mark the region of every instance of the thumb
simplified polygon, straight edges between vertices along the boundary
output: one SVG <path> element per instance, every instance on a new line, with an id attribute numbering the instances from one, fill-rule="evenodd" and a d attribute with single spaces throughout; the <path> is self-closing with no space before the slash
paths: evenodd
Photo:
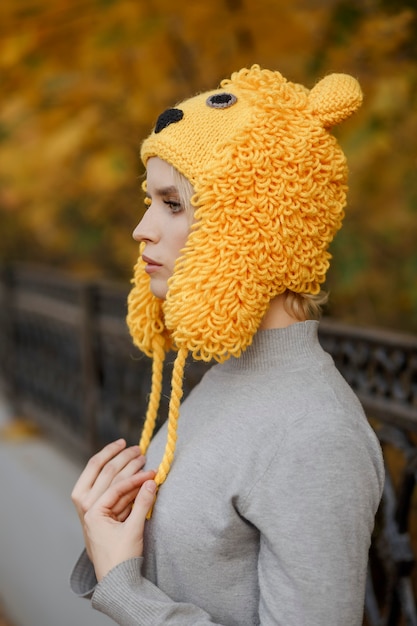
<path id="1" fill-rule="evenodd" d="M 143 484 L 136 497 L 132 511 L 129 517 L 129 522 L 131 519 L 133 524 L 138 525 L 139 532 L 142 533 L 147 515 L 154 503 L 158 486 L 154 480 L 148 480 Z"/>

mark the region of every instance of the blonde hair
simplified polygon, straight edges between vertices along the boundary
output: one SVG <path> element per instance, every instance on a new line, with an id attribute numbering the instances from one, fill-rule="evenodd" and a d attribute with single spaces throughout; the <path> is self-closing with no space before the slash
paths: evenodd
<path id="1" fill-rule="evenodd" d="M 183 206 L 189 219 L 190 223 L 194 220 L 194 207 L 192 203 L 192 198 L 195 192 L 193 187 L 188 179 L 182 174 L 173 166 L 172 167 L 174 182 L 177 189 L 181 205 Z"/>
<path id="2" fill-rule="evenodd" d="M 299 321 L 307 320 L 319 320 L 322 315 L 323 307 L 327 304 L 328 298 L 328 293 L 322 290 L 317 294 L 300 294 L 288 290 L 285 292 L 285 296 L 284 306 L 287 312 Z"/>

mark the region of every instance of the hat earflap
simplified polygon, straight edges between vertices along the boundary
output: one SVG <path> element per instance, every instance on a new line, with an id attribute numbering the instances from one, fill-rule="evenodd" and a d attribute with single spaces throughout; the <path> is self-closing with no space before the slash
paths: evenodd
<path id="1" fill-rule="evenodd" d="M 126 319 L 128 327 L 134 343 L 138 348 L 148 356 L 152 358 L 155 350 L 161 344 L 166 352 L 172 349 L 172 341 L 170 333 L 165 326 L 163 308 L 163 301 L 153 295 L 150 289 L 150 280 L 145 271 L 145 264 L 141 258 L 143 250 L 144 244 L 140 245 L 139 257 L 134 268 L 134 276 L 132 280 L 133 286 L 128 296 L 128 311 Z"/>

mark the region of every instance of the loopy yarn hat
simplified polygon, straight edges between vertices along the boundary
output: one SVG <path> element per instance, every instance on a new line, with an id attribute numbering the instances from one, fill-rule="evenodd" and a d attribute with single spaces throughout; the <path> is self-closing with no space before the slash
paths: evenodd
<path id="1" fill-rule="evenodd" d="M 149 158 L 157 156 L 171 164 L 190 181 L 194 189 L 195 222 L 168 285 L 168 293 L 165 302 L 152 295 L 142 259 L 135 266 L 134 283 L 128 302 L 128 324 L 136 346 L 153 359 L 152 391 L 140 445 L 144 453 L 152 436 L 160 398 L 164 355 L 170 348 L 178 352 L 174 366 L 168 422 L 168 438 L 165 453 L 156 477 L 158 485 L 165 480 L 173 458 L 185 360 L 189 353 L 196 359 L 223 361 L 232 356 L 238 357 L 251 343 L 272 298 L 286 290 L 306 294 L 318 294 L 329 265 L 328 246 L 341 225 L 346 201 L 347 166 L 343 152 L 328 129 L 350 116 L 361 105 L 362 95 L 358 82 L 347 74 L 331 74 L 319 81 L 312 90 L 288 81 L 277 71 L 264 70 L 256 65 L 235 73 L 215 90 L 195 96 L 162 113 L 152 133 L 142 144 L 141 156 L 145 167 Z"/>

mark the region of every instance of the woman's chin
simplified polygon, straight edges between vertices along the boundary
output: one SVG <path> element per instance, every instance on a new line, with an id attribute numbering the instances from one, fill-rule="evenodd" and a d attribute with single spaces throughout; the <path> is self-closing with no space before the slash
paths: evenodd
<path id="1" fill-rule="evenodd" d="M 165 300 L 168 289 L 166 282 L 159 279 L 152 279 L 151 277 L 150 285 L 150 289 L 152 294 L 156 297 L 162 300 Z"/>

